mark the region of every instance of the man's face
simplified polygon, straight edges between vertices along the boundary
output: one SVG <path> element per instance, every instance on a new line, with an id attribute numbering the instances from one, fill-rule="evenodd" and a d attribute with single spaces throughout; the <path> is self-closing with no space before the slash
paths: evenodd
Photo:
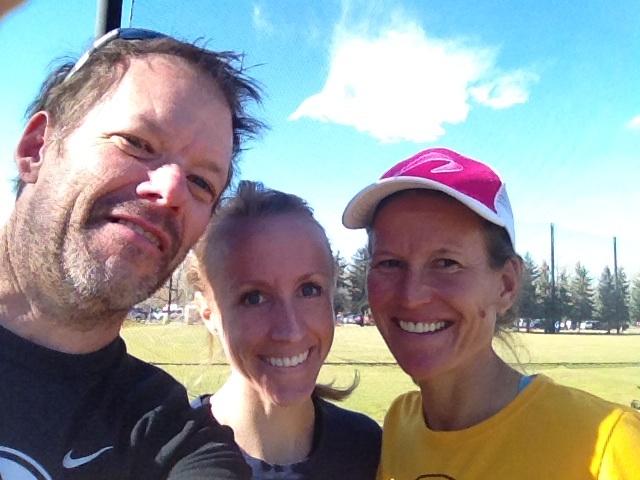
<path id="1" fill-rule="evenodd" d="M 156 55 L 133 60 L 118 85 L 90 111 L 80 125 L 59 145 L 50 143 L 43 148 L 43 160 L 36 182 L 24 191 L 28 207 L 18 210 L 22 241 L 27 245 L 33 277 L 30 281 L 41 302 L 56 303 L 59 308 L 74 307 L 85 312 L 115 312 L 125 310 L 147 297 L 163 283 L 201 234 L 209 220 L 212 209 L 226 183 L 232 154 L 232 120 L 228 105 L 219 89 L 210 80 L 181 60 L 171 57 Z"/>

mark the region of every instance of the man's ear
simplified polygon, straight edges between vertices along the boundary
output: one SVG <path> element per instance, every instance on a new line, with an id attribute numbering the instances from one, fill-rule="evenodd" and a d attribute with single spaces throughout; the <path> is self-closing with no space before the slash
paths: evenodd
<path id="1" fill-rule="evenodd" d="M 520 290 L 523 268 L 523 264 L 521 258 L 517 256 L 508 259 L 503 267 L 501 276 L 502 280 L 502 288 L 500 294 L 500 300 L 499 313 L 503 314 L 516 303 Z"/>
<path id="2" fill-rule="evenodd" d="M 15 158 L 20 179 L 26 183 L 34 183 L 38 180 L 39 171 L 44 159 L 44 153 L 46 142 L 46 137 L 49 127 L 49 118 L 47 112 L 41 111 L 31 117 L 25 127 L 15 151 Z"/>

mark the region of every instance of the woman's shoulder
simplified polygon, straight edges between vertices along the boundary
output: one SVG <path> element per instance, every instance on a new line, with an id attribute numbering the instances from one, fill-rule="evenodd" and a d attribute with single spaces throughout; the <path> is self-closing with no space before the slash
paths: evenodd
<path id="1" fill-rule="evenodd" d="M 533 390 L 537 393 L 534 397 L 536 401 L 545 405 L 557 411 L 564 411 L 571 412 L 573 416 L 577 413 L 584 415 L 602 416 L 617 415 L 638 415 L 638 413 L 629 407 L 606 400 L 593 394 L 574 387 L 569 386 L 556 383 L 549 378 L 543 375 L 538 375 L 532 384 Z"/>
<path id="2" fill-rule="evenodd" d="M 369 434 L 376 434 L 380 436 L 381 428 L 377 422 L 368 416 L 362 413 L 346 409 L 335 404 L 320 398 L 314 398 L 316 409 L 320 411 L 324 423 L 326 427 L 332 429 L 349 430 L 356 433 Z"/>
<path id="3" fill-rule="evenodd" d="M 390 417 L 398 416 L 406 418 L 412 417 L 416 415 L 422 417 L 422 399 L 421 392 L 415 390 L 400 394 L 399 396 L 395 398 L 388 409 L 385 421 Z"/>
<path id="4" fill-rule="evenodd" d="M 364 414 L 343 408 L 320 398 L 313 398 L 317 414 L 316 433 L 316 442 L 312 456 L 310 460 L 315 466 L 317 475 L 313 478 L 348 478 L 354 480 L 369 480 L 374 478 L 379 461 L 382 435 L 381 429 L 377 422 Z"/>
<path id="5" fill-rule="evenodd" d="M 542 414 L 556 415 L 557 423 L 565 435 L 570 434 L 574 439 L 574 444 L 581 439 L 589 439 L 593 444 L 590 449 L 593 462 L 600 473 L 600 478 L 619 478 L 620 472 L 639 471 L 640 462 L 636 453 L 640 447 L 640 412 L 633 409 L 601 398 L 576 388 L 557 384 L 544 377 L 539 380 L 543 387 L 540 392 L 538 405 L 542 407 Z"/>
<path id="6" fill-rule="evenodd" d="M 629 434 L 636 438 L 640 438 L 640 413 L 628 407 L 604 399 L 580 389 L 556 383 L 545 375 L 538 375 L 534 381 L 519 395 L 520 399 L 517 403 L 517 408 L 511 411 L 513 420 L 536 426 L 531 428 L 537 428 L 542 425 L 552 425 L 566 434 L 576 437 L 585 436 L 593 439 L 594 433 L 600 442 L 607 442 L 612 436 L 625 435 Z"/>

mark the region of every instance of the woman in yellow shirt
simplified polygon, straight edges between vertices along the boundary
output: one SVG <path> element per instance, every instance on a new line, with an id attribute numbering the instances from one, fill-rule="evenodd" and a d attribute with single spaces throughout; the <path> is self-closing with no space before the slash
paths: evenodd
<path id="1" fill-rule="evenodd" d="M 495 352 L 491 342 L 495 333 L 512 322 L 510 311 L 518 295 L 523 262 L 515 251 L 514 219 L 503 181 L 489 166 L 442 147 L 422 151 L 388 170 L 378 181 L 362 190 L 349 202 L 342 221 L 349 228 L 367 228 L 371 263 L 368 279 L 369 301 L 378 329 L 401 367 L 421 389 L 400 396 L 392 405 L 384 422 L 382 455 L 377 477 L 382 480 L 461 479 L 640 479 L 640 415 L 630 409 L 604 401 L 585 392 L 558 385 L 542 375 L 524 376 L 509 366 Z"/>

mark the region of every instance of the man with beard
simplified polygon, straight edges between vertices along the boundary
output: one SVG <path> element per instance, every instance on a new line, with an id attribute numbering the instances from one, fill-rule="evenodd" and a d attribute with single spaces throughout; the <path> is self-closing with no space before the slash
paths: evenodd
<path id="1" fill-rule="evenodd" d="M 149 30 L 118 29 L 104 36 L 75 64 L 64 64 L 49 76 L 28 112 L 29 118 L 15 151 L 19 175 L 15 211 L 0 233 L 0 447 L 0 478 L 12 480 L 62 478 L 116 479 L 123 478 L 248 478 L 248 472 L 230 430 L 207 421 L 207 412 L 190 411 L 185 389 L 162 371 L 128 355 L 118 332 L 129 309 L 161 286 L 202 233 L 219 198 L 232 177 L 233 161 L 244 139 L 256 133 L 261 124 L 246 114 L 247 102 L 260 100 L 256 85 L 236 67 L 237 55 L 213 52 Z"/>

